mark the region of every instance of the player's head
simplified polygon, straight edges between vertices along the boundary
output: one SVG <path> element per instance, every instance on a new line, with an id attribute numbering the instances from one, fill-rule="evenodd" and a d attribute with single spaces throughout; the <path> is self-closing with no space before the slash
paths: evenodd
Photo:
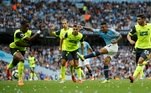
<path id="1" fill-rule="evenodd" d="M 79 31 L 79 26 L 76 24 L 74 24 L 73 27 L 73 35 L 77 35 Z"/>
<path id="2" fill-rule="evenodd" d="M 30 56 L 34 56 L 34 52 L 30 52 L 30 54 L 29 52 Z"/>
<path id="3" fill-rule="evenodd" d="M 67 19 L 62 19 L 61 22 L 63 28 L 68 28 L 68 23 Z"/>
<path id="4" fill-rule="evenodd" d="M 146 23 L 146 19 L 145 15 L 141 14 L 139 15 L 137 15 L 137 23 L 140 25 L 145 25 Z"/>
<path id="5" fill-rule="evenodd" d="M 101 29 L 103 32 L 107 32 L 108 30 L 108 26 L 106 22 L 102 22 L 101 25 Z"/>
<path id="6" fill-rule="evenodd" d="M 29 28 L 29 22 L 25 20 L 24 19 L 21 23 L 21 31 L 26 32 L 27 32 L 27 31 Z"/>

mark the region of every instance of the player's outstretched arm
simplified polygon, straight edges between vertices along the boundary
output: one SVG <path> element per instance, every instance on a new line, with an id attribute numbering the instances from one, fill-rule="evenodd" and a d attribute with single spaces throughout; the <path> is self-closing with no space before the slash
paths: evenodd
<path id="1" fill-rule="evenodd" d="M 127 35 L 127 39 L 130 43 L 130 44 L 134 45 L 135 43 L 135 42 L 131 37 L 129 32 Z"/>
<path id="2" fill-rule="evenodd" d="M 89 31 L 93 32 L 93 28 L 92 27 L 88 27 L 84 26 L 83 29 L 87 30 L 85 31 Z"/>
<path id="3" fill-rule="evenodd" d="M 50 36 L 56 36 L 55 31 L 55 27 L 56 26 L 52 25 L 49 27 L 47 27 L 51 29 L 48 29 Z"/>
<path id="4" fill-rule="evenodd" d="M 31 41 L 41 33 L 41 30 L 39 30 L 27 40 L 30 42 Z"/>

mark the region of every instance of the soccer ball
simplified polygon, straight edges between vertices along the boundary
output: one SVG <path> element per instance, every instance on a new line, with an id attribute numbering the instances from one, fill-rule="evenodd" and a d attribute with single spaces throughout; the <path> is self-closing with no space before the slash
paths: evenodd
<path id="1" fill-rule="evenodd" d="M 14 79 L 18 79 L 18 70 L 13 70 L 12 73 L 12 78 Z"/>

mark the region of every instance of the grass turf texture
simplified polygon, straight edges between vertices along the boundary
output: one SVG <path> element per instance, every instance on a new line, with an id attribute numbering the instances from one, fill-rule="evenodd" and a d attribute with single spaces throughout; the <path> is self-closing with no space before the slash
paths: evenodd
<path id="1" fill-rule="evenodd" d="M 151 80 L 144 79 L 146 80 L 140 80 L 136 81 L 133 83 L 129 83 L 129 80 L 112 80 L 110 81 L 112 82 L 103 84 L 102 85 L 101 80 L 96 80 L 92 81 L 88 80 L 89 81 L 84 81 L 82 84 L 78 83 L 74 83 L 71 81 L 66 81 L 65 83 L 61 84 L 60 85 L 59 81 L 25 81 L 25 85 L 23 86 L 19 86 L 17 85 L 17 81 L 0 81 L 0 93 L 151 93 Z"/>

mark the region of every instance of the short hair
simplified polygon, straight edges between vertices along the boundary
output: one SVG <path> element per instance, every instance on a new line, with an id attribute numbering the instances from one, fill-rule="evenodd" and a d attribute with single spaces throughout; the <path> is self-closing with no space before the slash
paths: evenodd
<path id="1" fill-rule="evenodd" d="M 106 22 L 102 22 L 101 25 L 107 25 L 107 23 Z"/>
<path id="2" fill-rule="evenodd" d="M 146 18 L 144 14 L 140 14 L 136 16 L 144 19 Z"/>
<path id="3" fill-rule="evenodd" d="M 68 20 L 64 18 L 64 19 L 61 20 L 61 22 L 67 22 L 68 24 Z"/>
<path id="4" fill-rule="evenodd" d="M 78 27 L 78 25 L 76 24 L 74 24 L 73 27 Z"/>
<path id="5" fill-rule="evenodd" d="M 25 24 L 30 23 L 26 20 L 22 20 L 24 21 L 21 21 L 21 25 L 27 25 Z"/>

